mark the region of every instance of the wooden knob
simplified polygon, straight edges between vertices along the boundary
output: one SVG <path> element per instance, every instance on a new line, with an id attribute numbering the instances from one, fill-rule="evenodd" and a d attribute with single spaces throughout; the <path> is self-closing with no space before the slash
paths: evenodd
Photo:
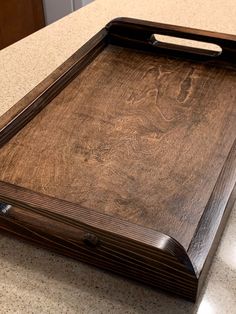
<path id="1" fill-rule="evenodd" d="M 94 248 L 98 246 L 99 242 L 99 238 L 95 235 L 91 233 L 86 233 L 83 238 L 83 241 L 86 246 L 90 248 Z"/>

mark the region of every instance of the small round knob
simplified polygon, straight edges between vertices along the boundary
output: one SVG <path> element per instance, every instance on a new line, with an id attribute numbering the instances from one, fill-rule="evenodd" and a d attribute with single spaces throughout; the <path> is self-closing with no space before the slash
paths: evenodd
<path id="1" fill-rule="evenodd" d="M 86 246 L 90 248 L 94 248 L 98 246 L 99 242 L 99 238 L 95 235 L 91 233 L 86 233 L 83 238 L 83 241 Z"/>

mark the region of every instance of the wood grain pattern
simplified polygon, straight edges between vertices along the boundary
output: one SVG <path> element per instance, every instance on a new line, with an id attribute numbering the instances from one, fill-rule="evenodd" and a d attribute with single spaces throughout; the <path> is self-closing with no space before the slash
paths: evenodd
<path id="1" fill-rule="evenodd" d="M 12 208 L 7 215 L 0 216 L 0 227 L 4 230 L 20 236 L 28 240 L 35 242 L 51 249 L 57 252 L 90 264 L 115 272 L 156 287 L 159 287 L 169 292 L 179 295 L 188 299 L 194 300 L 196 296 L 197 285 L 197 281 L 193 273 L 187 272 L 175 260 L 171 260 L 168 254 L 158 254 L 157 250 L 154 256 L 147 250 L 144 255 L 138 246 L 130 246 L 116 238 L 116 241 L 107 240 L 105 236 L 100 236 L 100 244 L 95 250 L 83 244 L 83 232 L 76 227 L 69 226 L 64 223 L 55 222 L 55 220 L 46 218 L 37 214 L 16 208 Z"/>
<path id="2" fill-rule="evenodd" d="M 194 300 L 199 290 L 199 284 L 206 262 L 211 257 L 231 206 L 226 206 L 231 194 L 231 204 L 235 196 L 232 192 L 236 181 L 235 148 L 236 126 L 236 69 L 234 59 L 236 38 L 232 36 L 126 19 L 120 19 L 111 23 L 65 63 L 62 67 L 5 115 L 0 123 L 0 142 L 2 146 L 0 153 L 0 199 L 17 207 L 0 219 L 2 228 L 12 232 L 15 228 L 27 238 L 33 237 L 36 242 L 44 242 L 48 246 L 58 246 L 57 250 L 69 256 L 71 235 L 78 240 L 82 251 L 81 241 L 88 232 L 102 241 L 105 250 L 109 247 L 114 253 L 102 267 L 113 269 L 125 267 L 125 261 L 118 268 L 113 259 L 121 254 L 127 262 L 133 256 L 135 260 L 130 270 L 133 275 L 143 267 L 153 267 L 155 278 L 151 271 L 144 270 L 144 282 L 151 281 L 150 274 L 158 287 L 166 283 L 166 289 Z M 189 49 L 166 45 L 158 46 L 149 42 L 153 33 L 167 34 L 219 44 L 223 48 L 221 56 L 214 57 L 207 55 L 206 51 Z M 90 253 L 96 257 L 96 263 L 100 266 L 106 251 Z M 178 283 L 184 279 L 186 289 Z M 79 260 L 90 259 L 84 255 Z"/>
<path id="3" fill-rule="evenodd" d="M 228 99 L 236 88 L 236 81 L 232 80 L 233 71 L 183 61 L 150 55 L 122 48 L 109 46 L 42 111 L 4 147 L 0 154 L 0 164 L 1 180 L 25 187 L 35 191 L 72 202 L 168 234 L 181 243 L 186 249 L 189 245 L 199 220 L 204 210 L 234 140 L 236 130 L 235 119 L 236 109 L 233 102 L 229 103 Z M 216 87 L 220 89 L 222 93 L 215 94 Z"/>
<path id="4" fill-rule="evenodd" d="M 195 268 L 196 274 L 200 274 L 206 261 L 212 246 L 214 246 L 214 242 L 218 231 L 220 233 L 222 229 L 221 225 L 225 215 L 226 217 L 229 213 L 228 207 L 229 209 L 234 205 L 229 202 L 234 202 L 235 198 L 236 180 L 236 141 L 235 141 L 228 156 L 227 160 L 219 176 L 210 198 L 202 216 L 197 229 L 188 249 L 188 254 Z M 210 230 L 210 232 L 205 232 L 206 229 Z"/>
<path id="5" fill-rule="evenodd" d="M 39 84 L 21 100 L 11 107 L 0 119 L 0 148 L 12 137 L 26 124 L 35 116 L 81 71 L 106 45 L 106 41 L 107 31 L 104 29 L 92 38 L 90 42 L 86 44 L 76 52 L 64 63 L 55 70 L 52 74 Z"/>

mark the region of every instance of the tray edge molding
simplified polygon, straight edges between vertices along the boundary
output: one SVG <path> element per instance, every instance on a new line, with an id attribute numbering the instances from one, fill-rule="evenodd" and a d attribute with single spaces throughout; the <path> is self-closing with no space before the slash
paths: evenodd
<path id="1" fill-rule="evenodd" d="M 225 214 L 230 211 L 232 207 L 231 203 L 235 201 L 236 179 L 236 139 L 233 144 L 226 160 L 221 171 L 206 207 L 198 225 L 197 229 L 193 238 L 188 248 L 187 252 L 190 259 L 195 270 L 196 275 L 199 277 L 203 269 L 209 253 L 214 242 L 215 237 L 217 236 L 217 232 L 222 232 L 223 227 L 221 224 Z"/>
<path id="2" fill-rule="evenodd" d="M 4 182 L 0 182 L 0 201 L 9 204 L 23 210 L 26 214 L 40 216 L 52 221 L 54 225 L 63 224 L 65 230 L 72 227 L 76 230 L 81 230 L 85 234 L 89 233 L 94 235 L 99 238 L 102 246 L 106 247 L 108 243 L 112 246 L 112 249 L 115 253 L 113 259 L 109 259 L 110 267 L 102 264 L 104 257 L 99 255 L 97 250 L 93 250 L 89 252 L 90 259 L 84 258 L 83 253 L 84 245 L 80 245 L 78 250 L 74 257 L 79 260 L 93 264 L 95 258 L 98 265 L 103 268 L 107 268 L 115 272 L 117 267 L 123 269 L 124 275 L 131 278 L 131 273 L 138 270 L 140 274 L 139 280 L 150 285 L 171 291 L 193 301 L 196 299 L 197 293 L 198 281 L 190 260 L 184 248 L 176 241 L 170 237 L 157 231 L 149 229 L 106 215 L 87 209 L 82 208 L 75 204 L 41 195 L 23 188 L 14 186 Z M 47 242 L 53 242 L 58 247 L 58 251 L 65 255 L 71 255 L 71 238 L 66 239 L 63 235 L 56 232 L 42 231 L 44 224 L 36 225 L 36 219 L 32 219 L 30 222 L 11 214 L 11 209 L 0 215 L 0 228 L 9 232 L 17 234 L 24 238 L 32 240 L 37 243 L 41 241 L 43 246 L 46 245 L 53 249 Z M 61 216 L 59 212 L 53 215 L 50 209 L 55 209 L 62 208 L 66 209 L 67 217 Z M 117 262 L 120 253 L 125 257 L 126 261 Z M 66 246 L 66 250 L 61 248 L 62 243 Z M 131 265 L 129 269 L 128 263 L 131 259 Z M 73 240 L 78 242 L 78 238 Z"/>

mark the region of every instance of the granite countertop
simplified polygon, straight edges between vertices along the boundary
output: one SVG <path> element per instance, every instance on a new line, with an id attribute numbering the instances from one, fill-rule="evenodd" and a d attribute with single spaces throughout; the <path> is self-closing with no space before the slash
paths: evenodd
<path id="1" fill-rule="evenodd" d="M 236 205 L 230 217 L 201 295 L 197 303 L 193 304 L 178 298 L 170 296 L 162 292 L 140 284 L 61 256 L 0 234 L 0 313 L 110 313 L 169 313 L 232 314 L 236 312 Z M 89 5 L 10 46 L 0 52 L 0 116 L 70 56 L 109 21 L 115 17 L 124 16 L 215 31 L 236 34 L 236 5 L 234 0 L 225 1 L 221 0 L 172 0 L 160 1 L 150 0 L 146 1 L 142 0 L 127 1 L 123 0 L 97 0 Z"/>

